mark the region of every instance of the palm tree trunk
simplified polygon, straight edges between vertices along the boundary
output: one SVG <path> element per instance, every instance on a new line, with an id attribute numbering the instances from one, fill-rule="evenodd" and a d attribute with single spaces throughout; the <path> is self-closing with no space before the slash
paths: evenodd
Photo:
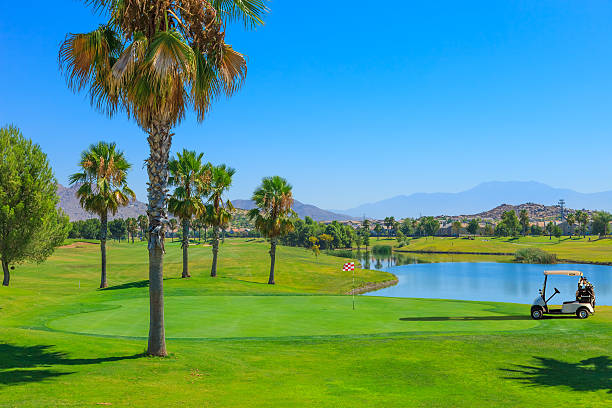
<path id="1" fill-rule="evenodd" d="M 3 275 L 3 281 L 2 285 L 5 286 L 9 286 L 10 278 L 10 273 L 9 269 L 8 262 L 4 261 L 4 259 L 0 262 L 2 263 Z"/>
<path id="2" fill-rule="evenodd" d="M 168 163 L 172 137 L 170 125 L 167 121 L 154 120 L 149 131 L 148 141 L 150 148 L 150 156 L 147 161 L 147 169 L 149 177 L 147 214 L 149 218 L 149 237 L 148 241 L 149 261 L 150 328 L 148 342 L 147 354 L 157 356 L 167 356 L 165 338 L 164 315 L 163 276 L 163 267 L 165 224 L 167 224 L 167 205 Z"/>
<path id="3" fill-rule="evenodd" d="M 277 243 L 275 238 L 271 239 L 271 247 L 269 252 L 271 260 L 270 271 L 269 279 L 268 284 L 275 284 L 274 276 L 275 260 L 275 255 Z"/>
<path id="4" fill-rule="evenodd" d="M 101 215 L 100 239 L 101 261 L 101 275 L 100 288 L 104 288 L 108 287 L 107 279 L 107 275 L 106 264 L 107 266 L 106 251 L 107 229 L 108 217 L 107 212 Z"/>
<path id="5" fill-rule="evenodd" d="M 188 236 L 189 232 L 189 220 L 185 219 L 187 220 L 183 220 L 183 236 L 182 240 L 183 260 L 183 265 L 182 278 L 186 278 L 191 277 L 188 271 L 188 252 L 189 240 Z"/>
<path id="6" fill-rule="evenodd" d="M 217 260 L 219 244 L 219 237 L 218 228 L 214 227 L 213 228 L 213 238 L 212 247 L 213 257 L 211 271 L 211 277 L 216 277 L 217 275 Z"/>

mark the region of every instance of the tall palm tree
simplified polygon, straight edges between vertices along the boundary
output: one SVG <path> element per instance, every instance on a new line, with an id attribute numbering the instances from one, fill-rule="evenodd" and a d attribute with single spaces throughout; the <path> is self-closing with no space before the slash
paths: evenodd
<path id="1" fill-rule="evenodd" d="M 211 269 L 211 277 L 216 277 L 217 273 L 217 261 L 219 245 L 219 230 L 228 228 L 234 208 L 230 200 L 223 201 L 223 196 L 231 186 L 232 178 L 236 170 L 223 164 L 220 165 L 211 167 L 210 172 L 210 178 L 208 190 L 206 191 L 208 198 L 208 204 L 206 208 L 207 218 L 208 222 L 212 229 L 213 233 L 212 245 L 213 257 Z"/>
<path id="2" fill-rule="evenodd" d="M 177 153 L 177 157 L 169 161 L 169 166 L 170 175 L 168 185 L 176 187 L 168 202 L 169 212 L 181 219 L 182 231 L 182 237 L 183 263 L 182 278 L 190 277 L 188 270 L 188 256 L 189 234 L 190 223 L 193 217 L 197 215 L 205 209 L 201 199 L 201 195 L 207 183 L 206 178 L 209 176 L 207 171 L 208 166 L 202 163 L 203 153 L 198 154 L 194 151 L 189 151 L 184 149 L 182 153 Z"/>
<path id="3" fill-rule="evenodd" d="M 256 207 L 249 211 L 248 215 L 262 235 L 270 240 L 271 247 L 269 252 L 271 259 L 270 272 L 268 284 L 275 284 L 274 272 L 276 249 L 278 238 L 294 230 L 293 220 L 297 214 L 291 209 L 293 204 L 292 187 L 284 178 L 277 176 L 264 178 L 261 185 L 254 192 L 252 198 Z"/>
<path id="4" fill-rule="evenodd" d="M 148 196 L 149 236 L 148 241 L 149 261 L 150 325 L 147 354 L 166 357 L 163 290 L 164 227 L 166 222 L 168 169 L 168 162 L 174 126 L 185 116 L 187 110 L 193 108 L 199 121 L 203 120 L 213 101 L 222 95 L 230 96 L 241 86 L 246 74 L 246 61 L 243 55 L 235 51 L 225 41 L 225 29 L 231 22 L 242 21 L 247 29 L 263 25 L 263 17 L 267 11 L 266 0 L 176 0 L 154 1 L 132 0 L 86 0 L 99 13 L 108 17 L 108 21 L 89 33 L 68 35 L 60 47 L 59 55 L 60 67 L 64 71 L 69 87 L 76 91 L 88 91 L 91 105 L 111 116 L 122 110 L 147 133 L 151 156 L 146 160 L 149 177 Z"/>
<path id="5" fill-rule="evenodd" d="M 131 235 L 132 243 L 134 243 L 134 238 L 138 231 L 138 223 L 136 219 L 136 218 L 131 217 L 126 220 L 128 235 L 128 243 Z"/>
<path id="6" fill-rule="evenodd" d="M 115 143 L 100 142 L 97 144 L 93 144 L 86 150 L 82 152 L 79 164 L 81 171 L 70 176 L 70 184 L 81 184 L 76 193 L 82 207 L 87 211 L 98 215 L 101 221 L 100 234 L 101 266 L 101 279 L 100 288 L 107 288 L 106 253 L 106 245 L 109 213 L 115 215 L 119 207 L 127 205 L 131 199 L 135 199 L 135 194 L 127 185 L 127 172 L 131 166 L 127 161 L 123 152 L 117 149 Z"/>

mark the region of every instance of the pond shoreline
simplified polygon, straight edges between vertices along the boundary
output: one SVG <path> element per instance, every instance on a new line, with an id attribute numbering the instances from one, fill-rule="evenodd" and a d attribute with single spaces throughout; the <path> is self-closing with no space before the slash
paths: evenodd
<path id="1" fill-rule="evenodd" d="M 393 286 L 397 284 L 398 280 L 397 276 L 393 275 L 394 279 L 387 280 L 378 282 L 370 282 L 365 285 L 351 290 L 346 293 L 347 295 L 360 294 L 379 290 L 384 288 Z"/>

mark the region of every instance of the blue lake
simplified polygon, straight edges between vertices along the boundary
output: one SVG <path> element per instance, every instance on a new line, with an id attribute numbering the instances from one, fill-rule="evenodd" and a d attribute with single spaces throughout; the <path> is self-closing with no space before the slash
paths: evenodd
<path id="1" fill-rule="evenodd" d="M 544 270 L 566 269 L 582 271 L 595 288 L 597 305 L 612 305 L 612 266 L 605 266 L 581 264 L 567 264 L 543 265 L 485 262 L 408 263 L 402 265 L 388 259 L 379 259 L 378 261 L 366 262 L 370 268 L 384 270 L 395 274 L 399 281 L 397 285 L 368 293 L 371 296 L 432 298 L 506 302 L 529 304 L 538 296 L 538 289 L 542 288 Z M 549 276 L 546 294 L 552 294 L 555 286 L 561 293 L 556 295 L 550 303 L 559 304 L 563 301 L 574 300 L 578 281 L 578 277 L 558 276 Z"/>

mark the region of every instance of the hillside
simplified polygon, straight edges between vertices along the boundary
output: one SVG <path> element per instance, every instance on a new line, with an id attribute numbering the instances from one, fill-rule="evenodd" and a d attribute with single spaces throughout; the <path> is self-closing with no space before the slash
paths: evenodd
<path id="1" fill-rule="evenodd" d="M 316 221 L 339 221 L 354 220 L 358 218 L 321 209 L 313 205 L 301 203 L 300 201 L 294 200 L 293 209 L 298 215 L 302 219 L 307 216 Z M 231 200 L 235 207 L 246 210 L 252 209 L 255 206 L 251 200 L 246 200 L 236 199 L 238 200 Z"/>
<path id="2" fill-rule="evenodd" d="M 470 215 L 465 215 L 460 217 L 469 219 L 474 218 L 499 220 L 504 212 L 509 211 L 515 211 L 517 215 L 523 210 L 526 210 L 531 220 L 542 220 L 556 218 L 560 216 L 560 207 L 557 205 L 549 206 L 533 203 L 525 203 L 517 205 L 504 204 L 500 205 L 490 210 Z M 566 208 L 565 213 L 575 212 L 575 210 Z"/>
<path id="3" fill-rule="evenodd" d="M 66 187 L 58 183 L 57 188 L 57 193 L 60 198 L 60 203 L 59 205 L 69 217 L 71 222 L 72 221 L 84 220 L 98 217 L 95 215 L 87 212 L 83 210 L 76 195 L 76 191 L 78 190 L 78 186 Z M 128 206 L 120 208 L 116 215 L 109 215 L 109 219 L 121 218 L 125 219 L 131 217 L 135 218 L 141 215 L 146 215 L 146 204 L 136 200 L 131 202 Z"/>

